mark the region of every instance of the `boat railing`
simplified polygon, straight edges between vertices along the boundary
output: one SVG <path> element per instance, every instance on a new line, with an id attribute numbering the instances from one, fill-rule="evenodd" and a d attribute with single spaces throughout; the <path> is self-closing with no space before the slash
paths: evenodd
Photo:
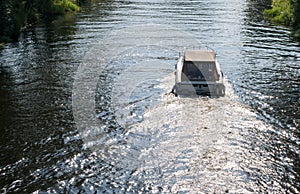
<path id="1" fill-rule="evenodd" d="M 184 49 L 184 51 L 187 50 L 210 50 L 214 52 L 216 51 L 212 48 L 206 45 L 204 46 L 205 45 L 200 45 L 194 46 L 196 45 L 193 45 L 189 46 L 184 47 L 183 51 Z"/>
<path id="2" fill-rule="evenodd" d="M 187 46 L 183 47 L 183 51 L 179 52 L 179 57 L 183 56 L 185 51 L 188 50 L 209 50 L 214 52 L 216 56 L 216 53 L 214 49 L 206 45 L 204 46 L 205 45 L 200 45 L 194 46 L 196 45 L 190 45 L 192 46 Z"/>

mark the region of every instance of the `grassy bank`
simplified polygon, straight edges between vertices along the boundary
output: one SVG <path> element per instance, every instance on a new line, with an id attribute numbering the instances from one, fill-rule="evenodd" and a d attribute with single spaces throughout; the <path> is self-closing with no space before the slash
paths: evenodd
<path id="1" fill-rule="evenodd" d="M 273 0 L 272 4 L 272 8 L 268 10 L 265 10 L 264 13 L 265 17 L 267 18 L 274 23 L 280 25 L 282 25 L 293 28 L 293 36 L 298 39 L 300 39 L 300 0 Z"/>
<path id="2" fill-rule="evenodd" d="M 47 17 L 51 15 L 59 15 L 64 14 L 67 12 L 75 12 L 80 10 L 79 3 L 87 0 L 0 0 L 0 43 L 10 42 L 13 41 L 17 41 L 20 33 L 21 29 L 28 25 L 32 24 L 44 17 Z"/>
<path id="3" fill-rule="evenodd" d="M 77 5 L 75 0 L 53 0 L 52 2 L 51 0 L 50 6 L 49 4 L 50 10 L 48 7 L 44 7 L 40 10 L 42 10 L 42 13 L 52 14 L 63 14 L 67 12 L 72 12 L 79 11 L 80 9 L 79 5 Z"/>

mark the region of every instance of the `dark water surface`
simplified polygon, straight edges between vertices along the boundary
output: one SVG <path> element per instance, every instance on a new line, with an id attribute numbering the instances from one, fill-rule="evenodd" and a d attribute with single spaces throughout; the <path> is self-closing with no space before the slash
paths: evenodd
<path id="1" fill-rule="evenodd" d="M 65 16 L 24 31 L 19 42 L 6 45 L 0 53 L 0 126 L 1 133 L 0 172 L 0 188 L 3 193 L 95 193 L 201 193 L 300 193 L 300 187 L 300 44 L 290 38 L 288 29 L 274 26 L 263 20 L 260 12 L 269 5 L 261 1 L 238 0 L 148 1 L 141 0 L 125 1 L 96 1 L 87 6 L 76 16 Z M 227 79 L 226 96 L 218 99 L 204 98 L 178 98 L 168 94 L 174 83 L 174 68 L 179 52 L 188 47 L 206 45 L 214 49 Z"/>

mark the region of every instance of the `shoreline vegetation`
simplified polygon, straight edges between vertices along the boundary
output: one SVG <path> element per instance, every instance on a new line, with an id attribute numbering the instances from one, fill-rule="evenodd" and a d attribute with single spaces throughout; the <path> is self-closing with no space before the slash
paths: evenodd
<path id="1" fill-rule="evenodd" d="M 72 12 L 76 12 L 80 10 L 80 5 L 89 0 L 1 0 L 0 3 L 0 50 L 4 45 L 5 43 L 10 42 L 17 41 L 22 29 L 37 22 L 50 16 L 61 15 Z"/>
<path id="2" fill-rule="evenodd" d="M 270 9 L 265 10 L 264 13 L 265 18 L 269 19 L 271 22 L 277 25 L 283 25 L 292 29 L 292 36 L 298 40 L 300 40 L 300 0 L 273 0 L 272 3 L 272 8 Z"/>

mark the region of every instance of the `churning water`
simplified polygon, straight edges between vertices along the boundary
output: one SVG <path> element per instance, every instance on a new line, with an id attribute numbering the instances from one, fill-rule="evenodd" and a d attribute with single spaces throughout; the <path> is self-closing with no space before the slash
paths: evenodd
<path id="1" fill-rule="evenodd" d="M 84 10 L 75 17 L 61 18 L 25 31 L 19 43 L 9 44 L 1 52 L 0 81 L 1 121 L 0 185 L 3 192 L 23 192 L 112 193 L 263 193 L 297 193 L 300 189 L 300 156 L 299 109 L 300 87 L 299 44 L 290 39 L 288 29 L 273 26 L 262 19 L 261 12 L 265 7 L 258 1 L 219 0 L 209 1 L 151 1 L 136 0 L 132 1 L 97 1 L 86 6 Z M 186 47 L 196 47 L 200 45 L 209 46 L 215 50 L 226 78 L 226 96 L 219 98 L 178 98 L 170 93 L 174 83 L 174 67 L 179 53 Z"/>

